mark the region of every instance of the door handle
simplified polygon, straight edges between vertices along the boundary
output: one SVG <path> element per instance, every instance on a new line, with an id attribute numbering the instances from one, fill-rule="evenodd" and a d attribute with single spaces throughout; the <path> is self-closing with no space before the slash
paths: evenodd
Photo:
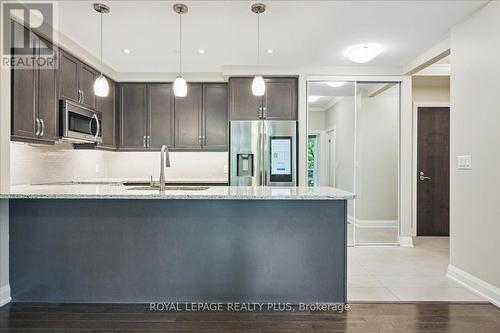
<path id="1" fill-rule="evenodd" d="M 424 175 L 424 172 L 420 172 L 419 175 L 419 179 L 422 181 L 428 179 L 429 179 L 430 181 L 431 177 L 428 177 Z"/>

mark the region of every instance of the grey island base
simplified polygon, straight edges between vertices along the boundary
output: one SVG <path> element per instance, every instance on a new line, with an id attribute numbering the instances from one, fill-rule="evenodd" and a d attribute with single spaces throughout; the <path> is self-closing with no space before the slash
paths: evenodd
<path id="1" fill-rule="evenodd" d="M 14 194 L 10 196 L 10 281 L 13 301 L 20 302 L 281 302 L 299 303 L 304 302 L 346 303 L 346 208 L 347 198 L 298 200 L 294 198 L 274 200 L 224 199 L 170 200 L 101 199 L 23 198 Z"/>

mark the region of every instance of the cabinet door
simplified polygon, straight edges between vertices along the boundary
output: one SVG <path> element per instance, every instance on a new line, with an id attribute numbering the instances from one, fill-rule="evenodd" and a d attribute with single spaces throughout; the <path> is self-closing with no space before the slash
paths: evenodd
<path id="1" fill-rule="evenodd" d="M 110 88 L 108 96 L 104 97 L 96 97 L 96 102 L 97 110 L 102 113 L 102 141 L 101 145 L 107 147 L 112 148 L 116 148 L 116 125 L 115 96 L 116 98 L 115 91 L 116 87 L 115 82 L 107 78 Z"/>
<path id="2" fill-rule="evenodd" d="M 209 150 L 227 150 L 228 144 L 228 88 L 227 84 L 203 84 L 203 91 L 203 148 Z"/>
<path id="3" fill-rule="evenodd" d="M 157 149 L 164 145 L 172 147 L 174 142 L 174 116 L 173 112 L 174 108 L 174 100 L 172 84 L 148 84 L 148 91 L 149 117 L 148 123 L 149 129 L 149 148 Z"/>
<path id="4" fill-rule="evenodd" d="M 230 112 L 230 120 L 258 120 L 259 118 L 260 109 L 262 106 L 262 97 L 254 96 L 252 93 L 252 84 L 253 78 L 231 78 L 229 81 L 230 106 L 229 104 Z"/>
<path id="5" fill-rule="evenodd" d="M 194 149 L 201 149 L 201 122 L 202 100 L 202 84 L 188 84 L 188 92 L 186 97 L 175 97 L 175 148 Z"/>
<path id="6" fill-rule="evenodd" d="M 57 139 L 59 134 L 58 127 L 58 113 L 57 84 L 58 74 L 56 69 L 50 69 L 46 68 L 38 70 L 38 118 L 43 121 L 43 131 L 40 135 L 40 139 L 53 141 Z M 51 43 L 42 38 L 37 37 L 37 41 L 40 47 L 48 49 L 56 48 Z M 55 51 L 56 62 L 57 60 L 57 48 Z"/>
<path id="7" fill-rule="evenodd" d="M 37 76 L 37 71 L 33 68 L 17 68 L 14 66 L 11 71 L 12 75 L 12 99 L 11 114 L 12 118 L 11 123 L 12 135 L 25 138 L 35 138 L 36 98 Z M 34 35 L 21 25 L 16 23 L 12 23 L 12 46 L 22 47 L 24 39 L 25 31 L 33 42 Z"/>
<path id="8" fill-rule="evenodd" d="M 79 101 L 79 92 L 78 94 L 79 86 L 79 61 L 75 58 L 64 51 L 60 50 L 59 75 L 59 94 L 60 98 L 65 98 L 70 99 L 77 102 Z"/>
<path id="9" fill-rule="evenodd" d="M 264 114 L 266 119 L 275 120 L 297 120 L 297 78 L 269 78 L 265 79 L 266 83 L 266 93 L 264 97 L 264 105 L 265 109 Z"/>
<path id="10" fill-rule="evenodd" d="M 79 80 L 79 84 L 82 94 L 82 101 L 81 103 L 91 108 L 95 109 L 96 105 L 96 97 L 94 93 L 94 88 L 93 90 L 94 83 L 99 74 L 92 68 L 82 63 L 81 63 Z"/>
<path id="11" fill-rule="evenodd" d="M 121 111 L 120 116 L 120 139 L 120 147 L 124 149 L 145 149 L 146 123 L 146 90 L 146 84 L 122 84 L 120 90 L 120 107 Z"/>

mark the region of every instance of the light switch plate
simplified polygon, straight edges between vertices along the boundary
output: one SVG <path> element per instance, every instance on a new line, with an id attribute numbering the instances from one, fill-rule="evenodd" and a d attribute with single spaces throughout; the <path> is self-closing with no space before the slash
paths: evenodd
<path id="1" fill-rule="evenodd" d="M 228 172 L 228 165 L 224 165 L 224 169 L 223 170 L 224 174 L 227 174 Z"/>
<path id="2" fill-rule="evenodd" d="M 468 170 L 472 169 L 472 166 L 471 155 L 459 155 L 461 156 L 457 156 L 457 168 L 460 170 Z"/>

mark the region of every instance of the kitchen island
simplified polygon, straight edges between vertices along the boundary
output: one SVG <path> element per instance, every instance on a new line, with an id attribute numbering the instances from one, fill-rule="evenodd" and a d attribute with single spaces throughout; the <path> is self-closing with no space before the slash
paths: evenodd
<path id="1" fill-rule="evenodd" d="M 305 302 L 344 303 L 346 299 L 346 207 L 353 194 L 328 187 L 235 187 L 217 186 L 188 190 L 171 189 L 164 192 L 127 187 L 120 184 L 68 184 L 62 185 L 44 185 L 12 186 L 9 194 L 0 194 L 1 199 L 10 199 L 10 284 L 13 301 L 54 302 L 281 302 L 300 303 Z"/>

